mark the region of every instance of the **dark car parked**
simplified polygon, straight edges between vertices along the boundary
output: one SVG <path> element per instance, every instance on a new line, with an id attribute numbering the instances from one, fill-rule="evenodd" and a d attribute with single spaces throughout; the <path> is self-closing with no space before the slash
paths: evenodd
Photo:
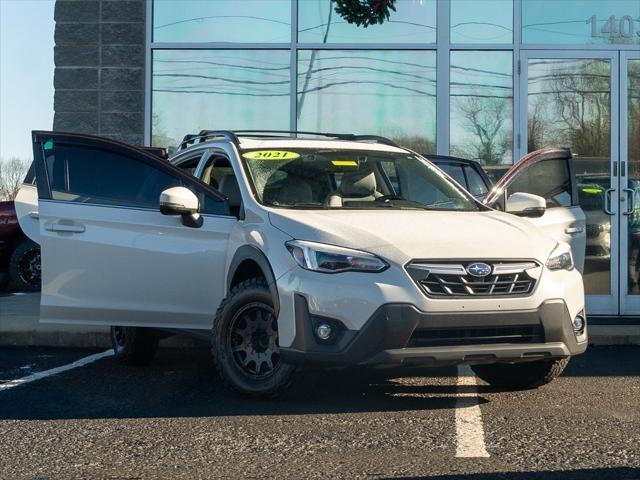
<path id="1" fill-rule="evenodd" d="M 483 199 L 488 191 L 492 188 L 493 183 L 483 168 L 477 161 L 448 156 L 438 155 L 423 155 L 442 170 L 455 180 L 475 197 L 479 200 Z"/>
<path id="2" fill-rule="evenodd" d="M 40 246 L 26 237 L 22 231 L 19 225 L 13 201 L 0 202 L 0 291 L 6 289 L 9 284 L 18 290 L 25 291 L 34 291 L 40 289 Z"/>

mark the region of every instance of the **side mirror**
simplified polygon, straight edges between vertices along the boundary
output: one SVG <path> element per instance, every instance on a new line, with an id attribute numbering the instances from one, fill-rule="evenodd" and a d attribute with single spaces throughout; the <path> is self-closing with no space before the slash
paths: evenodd
<path id="1" fill-rule="evenodd" d="M 182 223 L 186 226 L 194 228 L 198 228 L 202 226 L 203 222 L 203 218 L 198 214 L 199 208 L 199 201 L 196 195 L 190 190 L 181 186 L 166 189 L 161 193 L 159 201 L 159 210 L 163 215 L 178 216 L 182 216 Z"/>
<path id="2" fill-rule="evenodd" d="M 546 207 L 546 200 L 542 197 L 533 194 L 521 192 L 515 192 L 506 199 L 506 212 L 519 216 L 533 218 L 541 217 L 545 213 Z"/>

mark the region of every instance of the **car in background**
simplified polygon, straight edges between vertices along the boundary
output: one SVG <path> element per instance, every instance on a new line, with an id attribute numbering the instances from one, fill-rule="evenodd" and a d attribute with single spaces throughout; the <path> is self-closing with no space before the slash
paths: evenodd
<path id="1" fill-rule="evenodd" d="M 469 192 L 478 200 L 482 200 L 492 188 L 493 182 L 478 161 L 449 156 L 437 155 L 429 155 L 423 154 L 424 157 L 428 159 L 446 173 Z"/>
<path id="2" fill-rule="evenodd" d="M 610 262 L 611 256 L 611 216 L 605 213 L 605 197 L 607 190 L 610 186 L 610 180 L 608 176 L 603 176 L 592 175 L 578 177 L 578 188 L 581 205 L 586 216 L 586 257 L 592 263 L 601 261 L 606 263 Z"/>
<path id="3" fill-rule="evenodd" d="M 41 276 L 40 267 L 40 246 L 31 240 L 23 233 L 18 221 L 13 200 L 0 202 L 0 291 L 4 290 L 10 284 L 19 291 L 36 291 L 40 289 Z"/>

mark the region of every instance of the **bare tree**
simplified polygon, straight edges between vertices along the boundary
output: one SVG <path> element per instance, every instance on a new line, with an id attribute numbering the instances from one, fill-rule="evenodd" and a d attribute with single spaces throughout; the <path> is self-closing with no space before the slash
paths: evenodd
<path id="1" fill-rule="evenodd" d="M 16 157 L 12 157 L 5 161 L 0 158 L 0 200 L 13 200 L 23 182 L 26 173 L 31 163 L 30 160 Z"/>
<path id="2" fill-rule="evenodd" d="M 510 141 L 508 130 L 504 128 L 505 123 L 510 117 L 508 109 L 509 103 L 507 99 L 503 98 L 476 96 L 469 96 L 457 104 L 458 109 L 464 117 L 467 129 L 476 135 L 465 145 L 459 146 L 465 155 L 478 160 L 484 165 L 492 165 L 501 163 L 505 155 L 510 148 Z"/>
<path id="3" fill-rule="evenodd" d="M 177 140 L 169 136 L 166 131 L 161 124 L 159 116 L 156 112 L 152 116 L 152 146 L 159 147 L 168 148 L 171 154 L 175 150 L 179 143 Z"/>

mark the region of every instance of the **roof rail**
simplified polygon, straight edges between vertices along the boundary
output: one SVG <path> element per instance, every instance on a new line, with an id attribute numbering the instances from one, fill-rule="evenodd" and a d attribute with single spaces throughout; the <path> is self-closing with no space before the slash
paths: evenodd
<path id="1" fill-rule="evenodd" d="M 366 142 L 370 141 L 381 144 L 397 147 L 400 146 L 392 140 L 385 137 L 374 135 L 362 135 L 320 132 L 279 130 L 236 130 L 232 131 L 226 130 L 203 130 L 196 134 L 189 134 L 185 135 L 177 150 L 183 150 L 194 144 L 201 143 L 214 138 L 224 138 L 234 143 L 238 148 L 240 142 L 238 136 L 245 136 L 259 138 L 276 138 L 284 136 L 291 137 L 302 135 L 308 135 L 319 136 L 348 141 L 359 141 Z"/>
<path id="2" fill-rule="evenodd" d="M 178 151 L 183 150 L 194 144 L 200 143 L 215 138 L 224 138 L 232 142 L 237 146 L 239 146 L 239 139 L 232 131 L 224 130 L 202 130 L 196 134 L 189 134 L 185 135 L 178 148 Z"/>
<path id="3" fill-rule="evenodd" d="M 235 135 L 265 138 L 274 137 L 275 135 L 286 134 L 289 136 L 306 135 L 322 136 L 341 140 L 352 141 L 370 141 L 391 146 L 400 147 L 394 141 L 385 137 L 374 135 L 362 135 L 338 133 L 303 131 L 277 130 L 234 130 Z"/>

